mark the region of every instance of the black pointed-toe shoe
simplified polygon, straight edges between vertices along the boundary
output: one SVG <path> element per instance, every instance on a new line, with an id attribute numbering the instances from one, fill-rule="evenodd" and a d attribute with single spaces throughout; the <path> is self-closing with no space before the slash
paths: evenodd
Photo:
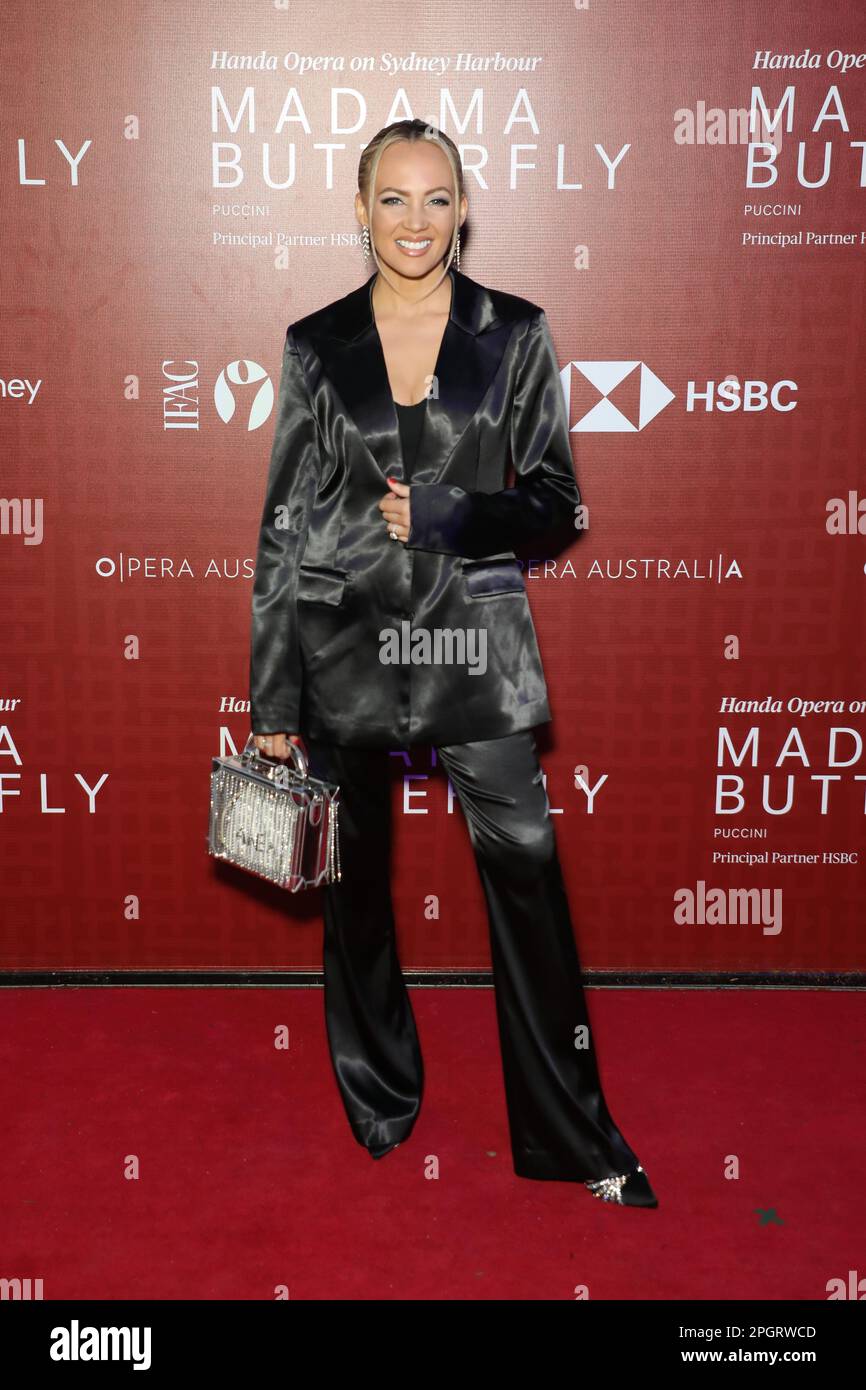
<path id="1" fill-rule="evenodd" d="M 396 1141 L 396 1142 L 377 1149 L 372 1148 L 368 1149 L 371 1155 L 374 1159 L 379 1159 L 383 1157 L 393 1149 L 399 1146 L 400 1141 Z"/>
<path id="2" fill-rule="evenodd" d="M 639 1163 L 636 1168 L 627 1174 L 609 1177 L 596 1181 L 588 1181 L 584 1184 L 594 1195 L 604 1201 L 628 1206 L 654 1208 L 658 1207 L 658 1201 L 651 1187 L 645 1171 Z"/>

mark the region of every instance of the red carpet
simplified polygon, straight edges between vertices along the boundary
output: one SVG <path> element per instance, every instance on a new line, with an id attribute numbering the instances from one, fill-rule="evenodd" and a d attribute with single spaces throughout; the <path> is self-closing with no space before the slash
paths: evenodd
<path id="1" fill-rule="evenodd" d="M 602 1205 L 579 1184 L 523 1180 L 512 1173 L 492 991 L 412 989 L 425 1060 L 426 1086 L 421 1115 L 409 1140 L 380 1161 L 371 1160 L 349 1131 L 328 1058 L 321 991 L 271 988 L 4 989 L 0 1049 L 4 1141 L 0 1155 L 2 1277 L 43 1278 L 45 1298 L 272 1299 L 283 1284 L 292 1299 L 570 1300 L 583 1284 L 592 1298 L 825 1300 L 827 1280 L 866 1270 L 861 1175 L 866 1157 L 862 1096 L 866 1054 L 860 993 L 590 990 L 588 996 L 609 1107 L 646 1168 L 661 1205 L 652 1211 Z M 291 1032 L 288 1051 L 273 1047 L 280 1024 Z M 739 1158 L 740 1180 L 724 1178 L 729 1155 Z M 438 1180 L 424 1176 L 432 1155 L 439 1161 Z M 131 1162 L 139 1164 L 137 1181 L 123 1175 Z"/>

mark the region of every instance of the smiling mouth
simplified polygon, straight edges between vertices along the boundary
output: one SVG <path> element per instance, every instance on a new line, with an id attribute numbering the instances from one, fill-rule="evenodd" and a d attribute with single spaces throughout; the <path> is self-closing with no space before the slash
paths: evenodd
<path id="1" fill-rule="evenodd" d="M 418 254 L 427 249 L 432 245 L 432 238 L 417 239 L 399 238 L 395 242 L 400 248 L 409 254 Z"/>

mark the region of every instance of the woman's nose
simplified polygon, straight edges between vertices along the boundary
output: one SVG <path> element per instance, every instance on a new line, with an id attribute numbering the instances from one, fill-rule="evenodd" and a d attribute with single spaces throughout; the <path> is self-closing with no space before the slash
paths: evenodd
<path id="1" fill-rule="evenodd" d="M 405 219 L 407 229 L 420 230 L 426 228 L 427 224 L 426 214 L 423 209 L 409 211 Z"/>

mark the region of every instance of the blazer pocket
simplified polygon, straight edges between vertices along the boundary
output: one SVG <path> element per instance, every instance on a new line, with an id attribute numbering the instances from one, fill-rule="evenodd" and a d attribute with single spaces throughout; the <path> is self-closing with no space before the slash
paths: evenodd
<path id="1" fill-rule="evenodd" d="M 482 598 L 500 594 L 515 593 L 525 593 L 525 585 L 520 565 L 516 560 L 501 559 L 497 560 L 464 560 L 462 566 L 467 592 L 472 598 Z"/>
<path id="2" fill-rule="evenodd" d="M 297 598 L 306 602 L 321 603 L 337 606 L 342 603 L 345 587 L 349 577 L 347 572 L 320 566 L 313 566 L 302 562 L 299 567 L 297 590 Z"/>

